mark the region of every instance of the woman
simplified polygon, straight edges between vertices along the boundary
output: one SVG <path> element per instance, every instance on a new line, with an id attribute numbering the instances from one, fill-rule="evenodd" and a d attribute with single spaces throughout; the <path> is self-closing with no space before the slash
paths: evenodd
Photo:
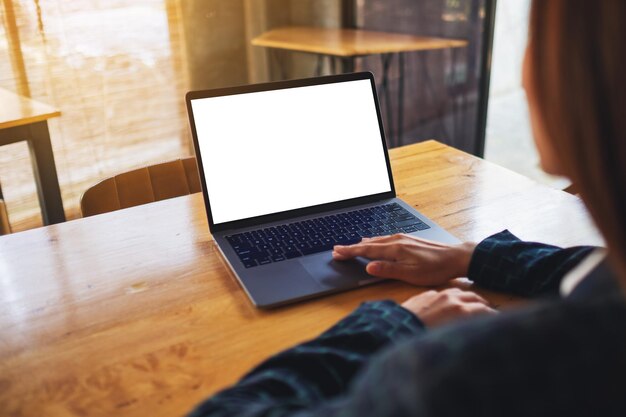
<path id="1" fill-rule="evenodd" d="M 458 290 L 430 291 L 409 299 L 400 306 L 390 301 L 367 303 L 318 338 L 270 358 L 232 387 L 207 400 L 191 414 L 195 416 L 403 416 L 479 415 L 483 416 L 626 415 L 626 303 L 621 285 L 626 285 L 626 7 L 624 0 L 533 0 L 528 45 L 524 68 L 524 81 L 535 139 L 545 171 L 571 177 L 608 244 L 608 251 L 586 247 L 565 249 L 521 241 L 505 231 L 476 244 L 446 246 L 403 236 L 374 238 L 349 247 L 335 247 L 335 259 L 365 256 L 373 260 L 366 269 L 372 275 L 403 280 L 418 285 L 441 285 L 453 278 L 466 275 L 482 286 L 528 295 L 553 294 L 530 307 L 497 315 L 478 294 Z"/>

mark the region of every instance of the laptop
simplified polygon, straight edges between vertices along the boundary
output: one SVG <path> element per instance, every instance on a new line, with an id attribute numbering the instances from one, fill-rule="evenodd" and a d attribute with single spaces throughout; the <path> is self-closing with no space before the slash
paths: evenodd
<path id="1" fill-rule="evenodd" d="M 273 307 L 326 294 L 358 287 L 380 281 L 365 272 L 366 259 L 335 261 L 331 255 L 333 245 L 358 243 L 362 238 L 402 233 L 440 242 L 457 243 L 457 239 L 396 196 L 373 73 L 356 73 L 189 92 L 186 101 L 210 231 L 226 262 L 254 305 L 260 308 Z"/>

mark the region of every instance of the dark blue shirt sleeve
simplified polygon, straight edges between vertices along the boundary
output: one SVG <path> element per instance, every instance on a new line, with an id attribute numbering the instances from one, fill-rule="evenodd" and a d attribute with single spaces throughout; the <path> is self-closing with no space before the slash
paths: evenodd
<path id="1" fill-rule="evenodd" d="M 626 304 L 620 294 L 614 297 L 574 303 L 562 300 L 492 317 L 476 318 L 421 334 L 421 325 L 397 304 L 389 302 L 365 304 L 343 322 L 323 334 L 320 338 L 277 355 L 254 370 L 234 387 L 221 392 L 198 407 L 190 416 L 197 417 L 353 417 L 380 416 L 414 417 L 455 416 L 545 416 L 566 415 L 572 417 L 595 415 L 610 416 L 626 416 L 626 397 L 622 394 L 626 380 Z M 395 318 L 406 324 L 398 326 L 380 318 L 386 316 Z M 375 321 L 375 331 L 369 328 L 367 316 Z M 373 350 L 366 345 L 374 341 Z"/>
<path id="2" fill-rule="evenodd" d="M 427 386 L 438 387 L 429 379 L 430 371 L 426 369 L 419 370 L 421 382 L 410 378 L 417 371 L 411 368 L 409 360 L 398 354 L 394 374 L 387 374 L 387 366 L 375 367 L 381 374 L 365 378 L 355 394 L 348 394 L 355 378 L 378 353 L 407 339 L 420 340 L 425 326 L 411 313 L 392 301 L 366 302 L 354 312 L 317 338 L 276 355 L 259 365 L 234 386 L 219 393 L 203 403 L 191 413 L 190 417 L 271 417 L 310 415 L 321 416 L 341 415 L 346 416 L 379 415 L 378 411 L 385 411 L 389 415 L 421 415 L 420 408 L 430 401 L 419 401 L 418 394 Z M 533 242 L 522 242 L 507 230 L 486 239 L 478 245 L 471 261 L 468 277 L 482 286 L 527 295 L 556 292 L 563 275 L 589 254 L 593 247 L 581 247 L 565 249 Z M 445 355 L 445 349 L 429 349 L 421 348 L 408 354 L 417 355 L 428 364 L 444 357 L 447 368 L 463 365 L 457 359 L 460 355 Z M 473 332 L 453 332 L 442 347 L 462 346 L 470 337 L 480 337 L 483 327 L 477 327 Z M 477 353 L 491 343 L 498 351 L 497 340 L 507 344 L 504 350 L 512 348 L 504 330 L 494 340 L 477 345 Z M 416 408 L 401 410 L 406 402 L 412 403 Z M 413 385 L 407 390 L 402 388 L 410 381 Z M 493 371 L 502 376 L 500 368 Z M 397 381 L 404 381 L 402 385 L 397 385 Z"/>
<path id="3" fill-rule="evenodd" d="M 472 257 L 467 277 L 482 287 L 524 296 L 533 296 L 543 294 L 557 294 L 562 278 L 595 248 L 590 246 L 580 246 L 563 249 L 559 247 L 535 242 L 522 241 L 507 230 L 488 237 L 478 244 Z"/>
<path id="4" fill-rule="evenodd" d="M 233 387 L 219 393 L 202 404 L 191 413 L 190 417 L 246 416 L 251 417 L 288 415 L 297 410 L 312 408 L 345 392 L 355 375 L 371 357 L 385 347 L 422 332 L 424 327 L 420 320 L 410 312 L 392 301 L 377 301 L 365 303 L 347 317 L 315 339 L 285 351 L 267 360 L 254 369 Z"/>
<path id="5" fill-rule="evenodd" d="M 557 416 L 580 417 L 593 416 L 626 416 L 626 399 L 623 388 L 626 383 L 626 307 L 622 295 L 582 302 L 556 301 L 491 317 L 476 318 L 441 328 L 391 347 L 375 357 L 354 382 L 345 396 L 328 402 L 314 409 L 304 410 L 289 417 L 355 417 L 382 416 L 409 417 L 478 416 L 482 417 L 519 416 L 548 417 Z"/>

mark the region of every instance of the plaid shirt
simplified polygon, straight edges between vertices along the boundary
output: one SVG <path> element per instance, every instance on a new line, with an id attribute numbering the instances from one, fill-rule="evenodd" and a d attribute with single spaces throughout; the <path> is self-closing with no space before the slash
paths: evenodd
<path id="1" fill-rule="evenodd" d="M 238 383 L 207 400 L 191 413 L 190 417 L 331 416 L 355 417 L 370 416 L 553 416 L 626 415 L 626 303 L 613 283 L 598 294 L 539 302 L 527 308 L 490 317 L 477 318 L 429 331 L 417 317 L 391 300 L 365 303 L 347 317 L 315 339 L 271 357 L 249 373 Z M 588 247 L 563 249 L 543 244 L 521 241 L 505 230 L 478 244 L 471 262 L 468 278 L 485 287 L 531 296 L 547 294 L 557 295 L 561 278 L 594 248 Z"/>

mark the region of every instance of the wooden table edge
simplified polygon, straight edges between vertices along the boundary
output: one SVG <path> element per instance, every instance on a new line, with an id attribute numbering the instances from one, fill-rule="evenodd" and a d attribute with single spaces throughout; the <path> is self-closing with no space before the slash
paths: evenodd
<path id="1" fill-rule="evenodd" d="M 273 32 L 286 29 L 310 29 L 331 30 L 327 28 L 305 27 L 295 26 L 293 27 L 281 27 L 272 29 L 261 34 L 255 37 L 250 41 L 253 46 L 265 47 L 270 48 L 332 56 L 343 57 L 357 57 L 378 54 L 433 50 L 460 48 L 466 47 L 470 43 L 463 39 L 420 36 L 407 34 L 366 30 L 360 29 L 352 29 L 338 28 L 333 30 L 341 31 L 366 32 L 372 34 L 390 35 L 408 38 L 419 39 L 426 41 L 445 43 L 445 45 L 431 45 L 418 48 L 409 46 L 393 48 L 393 50 L 386 48 L 372 48 L 365 52 L 363 51 L 349 50 L 343 51 L 337 50 L 331 51 L 332 48 L 325 48 L 321 46 L 299 44 L 297 48 L 293 46 L 294 42 L 269 39 L 265 38 Z"/>
<path id="2" fill-rule="evenodd" d="M 60 110 L 55 110 L 48 113 L 39 114 L 35 116 L 25 118 L 6 122 L 0 122 L 0 129 L 22 126 L 48 120 L 55 117 L 60 117 L 62 113 Z"/>

